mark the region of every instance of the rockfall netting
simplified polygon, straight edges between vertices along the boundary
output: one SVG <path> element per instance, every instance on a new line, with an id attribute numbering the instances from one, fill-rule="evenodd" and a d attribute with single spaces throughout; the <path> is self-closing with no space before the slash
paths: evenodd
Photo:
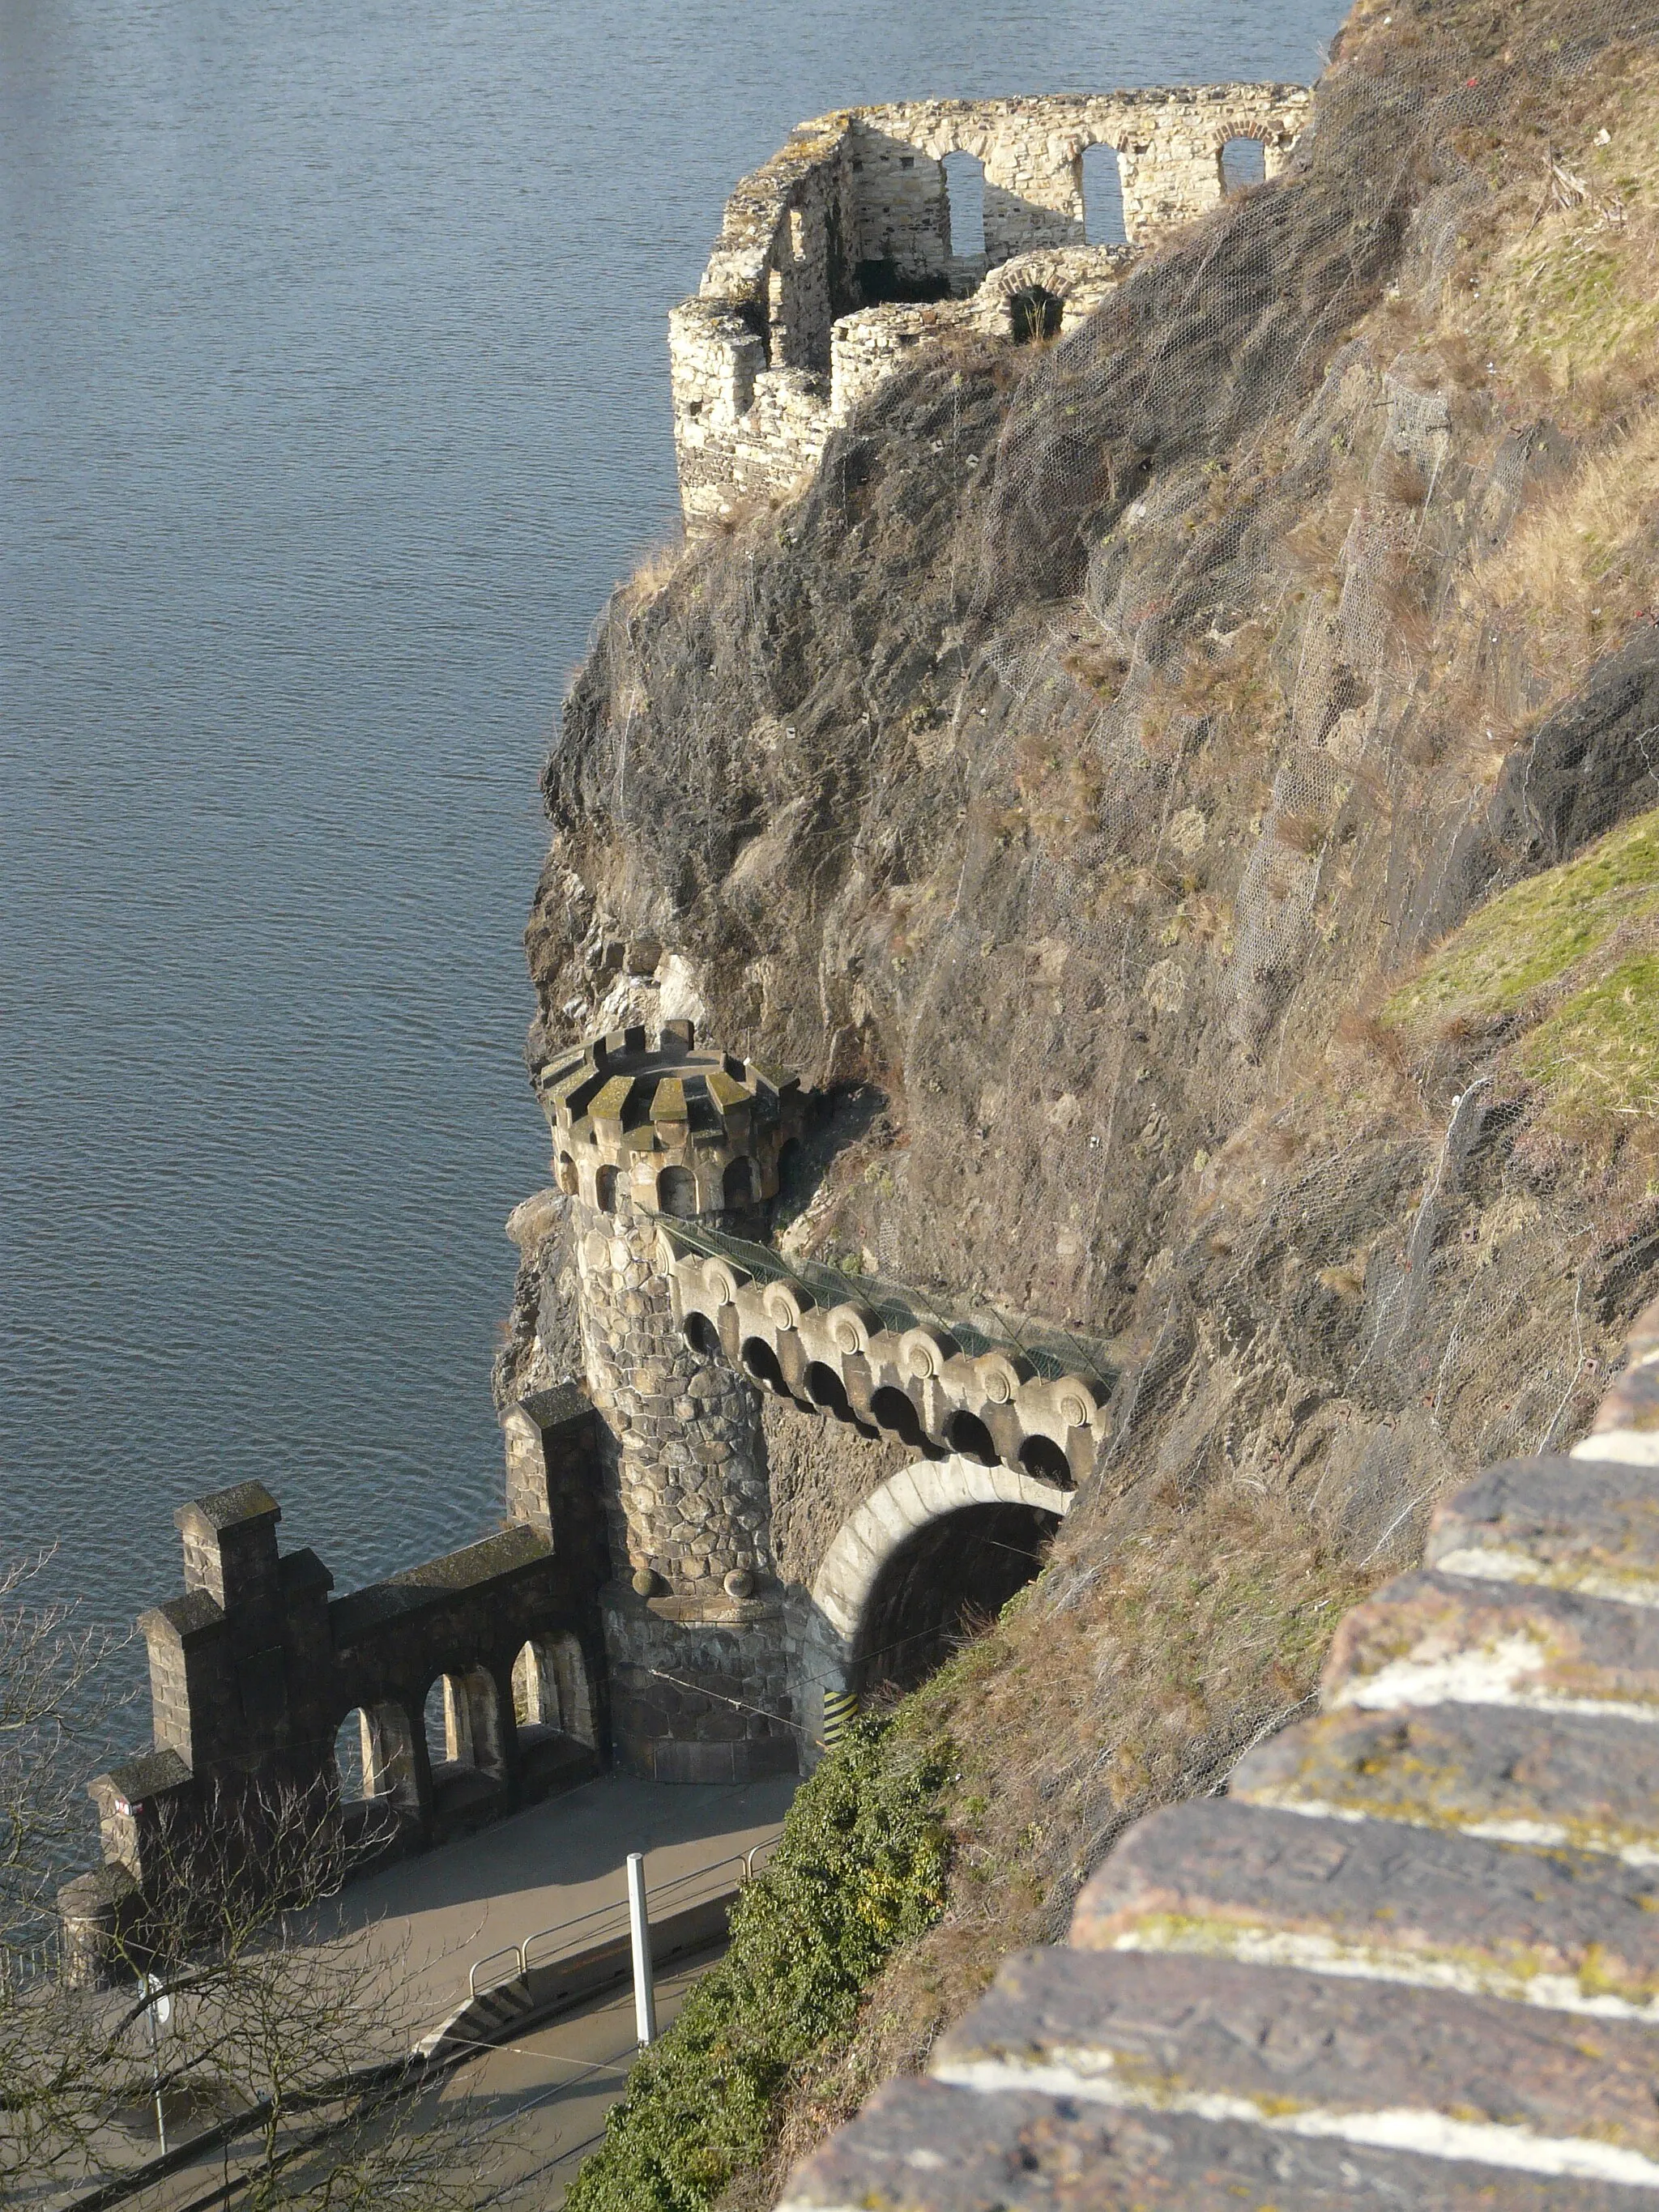
<path id="1" fill-rule="evenodd" d="M 786 1061 L 830 1091 L 832 1136 L 788 1261 L 902 1286 L 915 1312 L 1038 1314 L 1121 1357 L 1107 1467 L 1194 1491 L 1218 1477 L 1286 1491 L 1365 1559 L 1409 1548 L 1433 1494 L 1460 1468 L 1575 1437 L 1659 1255 L 1648 981 L 1659 981 L 1648 876 L 1632 862 L 1588 933 L 1519 904 L 1510 968 L 1457 935 L 1484 902 L 1592 854 L 1605 833 L 1659 805 L 1659 643 L 1650 582 L 1659 459 L 1651 420 L 1659 224 L 1659 11 L 1645 4 L 1431 5 L 1352 16 L 1288 171 L 1152 249 L 1084 326 L 1050 344 L 941 343 L 866 402 L 802 495 L 641 570 L 599 623 L 546 781 L 556 842 L 528 937 L 546 1032 L 560 1037 L 635 1013 L 692 1012 L 730 1048 Z M 604 948 L 646 933 L 665 950 L 651 975 L 617 974 Z M 1437 958 L 1448 980 L 1425 1015 L 1410 980 Z"/>

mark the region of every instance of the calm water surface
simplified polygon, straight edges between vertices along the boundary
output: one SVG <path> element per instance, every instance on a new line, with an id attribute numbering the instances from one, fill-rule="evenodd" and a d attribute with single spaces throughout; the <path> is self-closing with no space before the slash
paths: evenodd
<path id="1" fill-rule="evenodd" d="M 674 511 L 663 317 L 698 275 L 727 188 L 806 114 L 879 99 L 1239 76 L 1310 77 L 1342 10 L 1327 0 L 0 0 L 0 1554 L 57 1540 L 53 1578 L 116 1621 L 177 1586 L 176 1503 L 254 1474 L 282 1500 L 286 1542 L 314 1544 L 344 1585 L 465 1540 L 486 1524 L 500 1486 L 488 1366 L 513 1278 L 502 1217 L 545 1176 L 546 1140 L 519 1057 L 531 1002 L 518 939 L 543 846 L 536 783 L 562 689 L 606 590 Z"/>

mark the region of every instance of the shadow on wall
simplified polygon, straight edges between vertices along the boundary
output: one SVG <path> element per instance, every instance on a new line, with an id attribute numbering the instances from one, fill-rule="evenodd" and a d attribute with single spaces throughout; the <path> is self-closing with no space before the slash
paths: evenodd
<path id="1" fill-rule="evenodd" d="M 861 1617 L 852 1656 L 851 1684 L 863 1698 L 913 1690 L 945 1661 L 964 1638 L 996 1617 L 1006 1602 L 1037 1575 L 1060 1522 L 1057 1516 L 1020 1503 L 997 1503 L 968 1505 L 922 1525 L 893 1551 L 874 1580 Z"/>

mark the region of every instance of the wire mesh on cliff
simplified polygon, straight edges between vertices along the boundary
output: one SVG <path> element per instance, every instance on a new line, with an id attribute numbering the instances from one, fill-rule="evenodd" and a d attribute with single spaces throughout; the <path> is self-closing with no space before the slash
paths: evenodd
<path id="1" fill-rule="evenodd" d="M 1553 937 L 1516 988 L 1446 989 L 1444 1018 L 1420 1023 L 1398 994 L 1427 951 L 1493 894 L 1571 860 L 1612 826 L 1659 803 L 1659 638 L 1645 600 L 1659 448 L 1650 428 L 1659 163 L 1650 131 L 1659 12 L 1640 4 L 1430 5 L 1351 18 L 1291 168 L 1151 252 L 1085 325 L 1054 344 L 939 346 L 875 394 L 830 445 L 811 489 L 624 586 L 600 623 L 546 779 L 556 847 L 530 940 L 546 1024 L 580 1029 L 607 1000 L 592 963 L 607 934 L 648 928 L 725 1043 L 882 1094 L 883 1139 L 851 1140 L 830 1174 L 821 1259 L 863 1247 L 868 1273 L 946 1284 L 1133 1346 L 1115 1410 L 1114 1458 L 1186 1486 L 1218 1473 L 1305 1494 L 1361 1550 L 1404 1543 L 1452 1468 L 1570 1438 L 1659 1254 L 1651 1091 L 1592 1082 L 1603 1041 L 1534 1042 L 1590 988 Z M 1608 942 L 1650 959 L 1645 908 L 1612 914 Z"/>

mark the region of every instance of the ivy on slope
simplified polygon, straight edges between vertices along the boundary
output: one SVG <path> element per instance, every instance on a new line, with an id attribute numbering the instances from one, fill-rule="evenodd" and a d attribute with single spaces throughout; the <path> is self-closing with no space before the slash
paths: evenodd
<path id="1" fill-rule="evenodd" d="M 797 1792 L 776 1854 L 737 1905 L 727 1955 L 698 1983 L 673 2025 L 634 2067 L 626 2098 L 611 2111 L 602 2147 L 585 2163 L 565 2199 L 566 2212 L 705 2212 L 734 2174 L 763 2157 L 775 2124 L 777 2096 L 797 2063 L 849 2026 L 866 1985 L 896 1948 L 915 1942 L 941 1914 L 946 1898 L 947 1846 L 940 1803 L 951 1753 L 945 1741 L 896 1759 L 891 1723 L 860 1722 Z"/>

